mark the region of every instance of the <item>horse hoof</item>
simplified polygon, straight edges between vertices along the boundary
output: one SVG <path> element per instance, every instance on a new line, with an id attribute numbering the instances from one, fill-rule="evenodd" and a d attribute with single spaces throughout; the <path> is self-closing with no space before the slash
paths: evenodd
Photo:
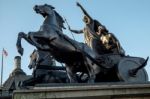
<path id="1" fill-rule="evenodd" d="M 17 34 L 21 37 L 26 33 L 22 32 L 19 32 L 19 34 Z"/>
<path id="2" fill-rule="evenodd" d="M 24 49 L 23 48 L 19 48 L 18 51 L 21 56 L 23 55 Z"/>

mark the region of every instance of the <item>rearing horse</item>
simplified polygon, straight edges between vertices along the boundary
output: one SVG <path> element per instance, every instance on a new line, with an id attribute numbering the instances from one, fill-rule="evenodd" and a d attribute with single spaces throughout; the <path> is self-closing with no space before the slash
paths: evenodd
<path id="1" fill-rule="evenodd" d="M 140 81 L 147 80 L 147 76 L 139 78 L 139 74 L 147 75 L 146 74 L 144 70 L 141 69 L 147 64 L 148 58 L 145 60 L 142 58 L 134 58 L 126 57 L 122 59 L 122 58 L 117 59 L 117 60 L 121 60 L 118 65 L 117 61 L 116 64 L 115 69 L 114 69 L 110 66 L 111 67 L 108 66 L 104 67 L 105 62 L 102 62 L 108 59 L 106 58 L 108 57 L 99 57 L 100 61 L 98 63 L 96 60 L 97 57 L 93 50 L 86 45 L 84 44 L 71 39 L 67 36 L 63 34 L 62 29 L 63 28 L 64 28 L 63 24 L 64 22 L 62 17 L 55 11 L 53 6 L 45 4 L 46 5 L 37 5 L 33 8 L 37 13 L 42 15 L 45 19 L 39 31 L 35 32 L 30 32 L 27 34 L 20 32 L 18 35 L 17 44 L 16 44 L 18 51 L 22 56 L 23 54 L 23 49 L 21 45 L 21 39 L 23 38 L 28 42 L 40 50 L 48 51 L 58 62 L 62 62 L 66 64 L 66 68 L 68 76 L 70 80 L 70 82 L 78 82 L 78 79 L 75 73 L 80 72 L 84 74 L 84 73 L 88 75 L 88 82 L 94 82 L 97 75 L 101 74 L 101 73 L 105 74 L 109 70 L 114 70 L 118 69 L 116 72 L 123 75 L 121 75 L 117 76 L 117 78 L 121 77 L 126 81 L 132 81 L 132 80 L 128 79 L 130 80 L 127 79 L 133 77 L 135 81 L 140 80 Z M 123 71 L 122 73 L 122 67 L 124 71 L 124 67 L 126 70 L 125 75 Z M 112 59 L 116 61 L 116 57 Z M 110 64 L 111 66 L 111 61 L 110 60 Z M 141 72 L 137 71 L 141 70 Z M 140 79 L 143 78 L 144 78 L 144 79 Z"/>
<path id="2" fill-rule="evenodd" d="M 89 82 L 94 82 L 96 73 L 98 73 L 100 69 L 98 65 L 96 64 L 95 64 L 94 60 L 96 56 L 94 52 L 87 46 L 84 44 L 71 39 L 67 36 L 63 34 L 62 29 L 63 27 L 64 29 L 63 22 L 64 24 L 63 18 L 53 9 L 55 8 L 50 5 L 44 4 L 46 5 L 36 5 L 34 8 L 35 12 L 42 15 L 45 19 L 39 31 L 35 32 L 30 32 L 27 34 L 20 32 L 18 35 L 17 44 L 16 44 L 18 51 L 22 56 L 23 54 L 23 49 L 21 45 L 21 39 L 23 38 L 28 42 L 34 46 L 38 49 L 43 50 L 45 50 L 51 53 L 51 54 L 57 61 L 62 62 L 66 64 L 66 68 L 70 82 L 77 82 L 77 78 L 75 74 L 78 72 L 80 72 L 85 73 L 89 75 Z"/>
<path id="3" fill-rule="evenodd" d="M 30 32 L 27 34 L 26 34 L 22 32 L 21 31 L 18 35 L 17 44 L 16 43 L 18 51 L 22 56 L 23 54 L 23 49 L 21 45 L 21 38 L 23 38 L 28 41 L 31 45 L 35 46 L 39 49 L 47 49 L 43 46 L 42 45 L 42 41 L 39 41 L 39 38 L 44 38 L 51 39 L 49 34 L 52 33 L 53 33 L 53 37 L 57 36 L 55 35 L 55 31 L 61 31 L 62 33 L 62 28 L 64 28 L 63 24 L 64 22 L 60 15 L 55 11 L 53 10 L 54 8 L 53 6 L 45 4 L 44 6 L 37 6 L 37 5 L 34 7 L 34 11 L 35 9 L 36 13 L 40 13 L 45 19 L 45 20 L 39 31 L 35 32 Z"/>

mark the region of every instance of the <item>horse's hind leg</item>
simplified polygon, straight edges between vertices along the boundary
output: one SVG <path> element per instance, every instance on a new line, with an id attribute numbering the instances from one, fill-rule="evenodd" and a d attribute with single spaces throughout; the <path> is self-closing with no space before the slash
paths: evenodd
<path id="1" fill-rule="evenodd" d="M 87 59 L 86 63 L 87 61 L 86 66 L 88 72 L 89 80 L 88 78 L 88 83 L 94 83 L 96 78 L 96 76 L 93 65 L 92 61 L 87 58 L 86 61 Z"/>
<path id="2" fill-rule="evenodd" d="M 94 83 L 95 82 L 95 78 L 96 78 L 95 74 L 93 70 L 90 70 L 89 72 L 89 76 L 88 83 Z"/>
<path id="3" fill-rule="evenodd" d="M 66 69 L 68 77 L 70 81 L 70 83 L 78 83 L 77 77 L 75 73 L 73 72 L 72 68 L 71 68 L 67 66 L 66 65 Z"/>

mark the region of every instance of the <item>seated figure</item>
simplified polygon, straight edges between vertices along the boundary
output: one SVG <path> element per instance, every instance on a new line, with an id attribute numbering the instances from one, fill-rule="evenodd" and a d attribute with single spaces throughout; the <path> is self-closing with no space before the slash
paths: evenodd
<path id="1" fill-rule="evenodd" d="M 119 54 L 124 56 L 125 55 L 125 51 L 124 50 L 121 46 L 119 41 L 115 36 L 113 33 L 109 33 L 107 29 L 106 30 L 105 26 L 101 25 L 102 26 L 98 26 L 98 31 L 96 32 L 98 36 L 99 34 L 99 39 L 101 43 L 103 46 L 103 47 L 108 53 Z"/>

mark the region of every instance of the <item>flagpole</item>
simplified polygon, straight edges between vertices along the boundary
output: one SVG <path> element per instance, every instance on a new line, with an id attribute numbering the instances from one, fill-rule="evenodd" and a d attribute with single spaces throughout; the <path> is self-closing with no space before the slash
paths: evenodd
<path id="1" fill-rule="evenodd" d="M 3 79 L 3 51 L 2 49 L 2 54 L 1 67 L 1 85 L 2 87 Z"/>

